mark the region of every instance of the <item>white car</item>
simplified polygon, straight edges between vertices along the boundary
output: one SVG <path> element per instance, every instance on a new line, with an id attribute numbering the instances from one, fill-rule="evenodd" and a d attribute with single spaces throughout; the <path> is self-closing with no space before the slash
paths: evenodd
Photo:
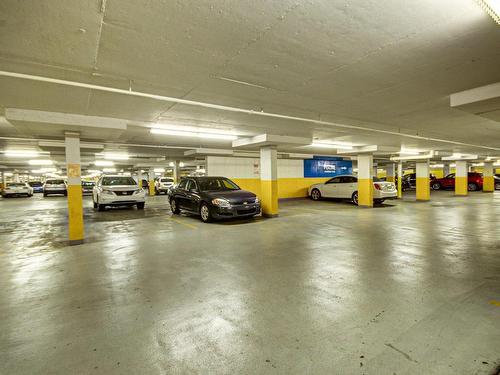
<path id="1" fill-rule="evenodd" d="M 163 177 L 159 177 L 155 182 L 155 193 L 158 195 L 162 193 L 167 194 L 169 188 L 173 186 L 174 182 L 173 178 Z"/>
<path id="2" fill-rule="evenodd" d="M 103 175 L 98 181 L 93 189 L 93 206 L 102 212 L 106 206 L 131 206 L 135 205 L 139 209 L 144 209 L 145 203 L 145 193 L 143 189 L 139 188 L 136 181 L 131 177 L 120 175 Z"/>
<path id="3" fill-rule="evenodd" d="M 3 188 L 1 193 L 2 197 L 16 196 L 20 196 L 23 195 L 28 197 L 32 197 L 33 195 L 33 188 L 26 183 L 17 183 L 13 182 L 11 183 L 7 183 L 5 188 Z"/>
<path id="4" fill-rule="evenodd" d="M 67 186 L 66 182 L 62 179 L 49 179 L 47 180 L 46 180 L 43 186 L 43 196 L 46 197 L 49 195 L 56 194 L 61 194 L 65 196 L 67 196 Z"/>
<path id="5" fill-rule="evenodd" d="M 358 205 L 358 186 L 357 177 L 352 175 L 342 175 L 334 177 L 323 183 L 312 185 L 308 190 L 308 195 L 314 200 L 318 200 L 322 198 L 339 198 L 350 199 L 354 204 Z M 374 202 L 380 203 L 387 199 L 393 199 L 397 198 L 397 190 L 395 184 L 391 182 L 386 182 L 374 177 L 373 180 L 373 196 Z"/>

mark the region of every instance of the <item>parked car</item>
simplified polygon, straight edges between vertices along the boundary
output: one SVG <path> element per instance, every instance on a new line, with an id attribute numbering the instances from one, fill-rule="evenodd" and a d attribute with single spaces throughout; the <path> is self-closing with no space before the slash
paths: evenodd
<path id="1" fill-rule="evenodd" d="M 65 196 L 67 196 L 67 186 L 66 182 L 62 179 L 50 179 L 46 180 L 43 186 L 43 194 L 45 198 L 49 195 L 57 194 L 61 194 Z"/>
<path id="2" fill-rule="evenodd" d="M 33 192 L 36 193 L 43 193 L 43 183 L 39 181 L 32 181 L 27 183 L 33 188 Z"/>
<path id="3" fill-rule="evenodd" d="M 308 194 L 313 200 L 318 200 L 322 198 L 333 198 L 350 199 L 356 206 L 358 203 L 358 180 L 356 176 L 350 175 L 342 175 L 334 177 L 323 183 L 315 184 L 309 187 Z M 375 203 L 381 203 L 387 199 L 393 199 L 397 198 L 397 190 L 395 184 L 392 182 L 386 182 L 374 177 L 373 180 L 373 198 Z"/>
<path id="4" fill-rule="evenodd" d="M 158 196 L 160 193 L 167 194 L 169 187 L 171 187 L 174 183 L 174 182 L 173 178 L 163 177 L 159 177 L 155 182 L 155 192 Z"/>
<path id="5" fill-rule="evenodd" d="M 171 191 L 170 204 L 171 209 L 174 214 L 179 214 L 181 210 L 199 215 L 203 222 L 209 222 L 215 219 L 225 219 L 229 218 L 242 217 L 246 218 L 255 216 L 261 212 L 261 207 L 259 199 L 254 193 L 240 189 L 239 186 L 229 179 L 224 177 L 187 177 L 180 182 L 177 187 Z"/>
<path id="6" fill-rule="evenodd" d="M 142 179 L 142 188 L 148 190 L 149 192 L 149 185 L 148 180 L 144 179 Z"/>
<path id="7" fill-rule="evenodd" d="M 494 174 L 494 182 L 495 190 L 500 190 L 500 174 L 496 174 L 495 176 Z"/>
<path id="8" fill-rule="evenodd" d="M 416 173 L 411 173 L 403 176 L 402 184 L 403 188 L 403 191 L 410 189 L 416 189 Z M 432 182 L 437 179 L 436 178 L 433 174 L 429 174 L 429 178 L 432 186 Z"/>
<path id="9" fill-rule="evenodd" d="M 431 187 L 433 190 L 448 189 L 455 189 L 455 174 L 453 173 L 442 178 L 431 181 Z M 483 179 L 482 174 L 475 172 L 468 172 L 468 191 L 474 191 L 481 190 L 483 186 Z"/>
<path id="10" fill-rule="evenodd" d="M 94 181 L 81 181 L 82 190 L 82 194 L 92 194 L 95 183 Z"/>
<path id="11" fill-rule="evenodd" d="M 6 184 L 5 188 L 3 188 L 1 193 L 2 197 L 23 196 L 32 197 L 33 195 L 33 188 L 26 183 L 20 183 L 12 182 Z"/>
<path id="12" fill-rule="evenodd" d="M 98 180 L 93 189 L 93 206 L 100 211 L 104 211 L 106 206 L 135 206 L 141 210 L 145 208 L 145 194 L 144 190 L 138 187 L 136 182 L 132 177 L 120 175 L 105 175 Z"/>

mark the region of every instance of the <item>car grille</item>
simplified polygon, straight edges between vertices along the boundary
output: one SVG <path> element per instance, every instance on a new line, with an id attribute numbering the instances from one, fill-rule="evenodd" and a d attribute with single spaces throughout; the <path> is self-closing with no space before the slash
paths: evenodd
<path id="1" fill-rule="evenodd" d="M 114 191 L 114 193 L 118 196 L 127 196 L 132 195 L 134 191 L 133 190 L 131 191 Z"/>
<path id="2" fill-rule="evenodd" d="M 255 202 L 255 198 L 249 198 L 247 199 L 232 202 L 231 204 L 233 205 L 237 205 L 254 204 Z"/>
<path id="3" fill-rule="evenodd" d="M 253 206 L 252 208 L 244 209 L 237 209 L 237 213 L 238 215 L 242 215 L 254 213 L 256 212 L 256 210 Z"/>

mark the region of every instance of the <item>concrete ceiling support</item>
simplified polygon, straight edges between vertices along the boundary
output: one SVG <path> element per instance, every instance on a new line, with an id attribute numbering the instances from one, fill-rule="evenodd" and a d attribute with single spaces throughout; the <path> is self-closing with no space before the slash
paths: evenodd
<path id="1" fill-rule="evenodd" d="M 154 182 L 155 176 L 155 172 L 153 167 L 150 167 L 149 169 L 148 176 L 149 194 L 150 196 L 154 196 L 155 194 L 155 186 Z"/>
<path id="2" fill-rule="evenodd" d="M 388 164 L 386 167 L 386 181 L 390 182 L 394 182 L 396 181 L 395 174 L 395 165 L 393 162 L 392 164 Z"/>
<path id="3" fill-rule="evenodd" d="M 267 217 L 274 217 L 278 216 L 278 194 L 277 171 L 277 150 L 275 146 L 265 146 L 260 149 L 260 166 L 261 202 L 263 215 Z"/>
<path id="4" fill-rule="evenodd" d="M 493 162 L 489 161 L 491 162 L 486 162 L 484 163 L 483 174 L 483 191 L 486 192 L 494 192 L 495 186 L 494 173 Z"/>
<path id="5" fill-rule="evenodd" d="M 83 244 L 84 238 L 83 207 L 81 181 L 80 143 L 79 133 L 65 133 L 65 144 L 67 175 L 68 224 L 69 244 L 72 245 Z"/>
<path id="6" fill-rule="evenodd" d="M 466 160 L 456 161 L 455 180 L 455 195 L 460 196 L 466 196 L 468 193 L 468 164 Z"/>
<path id="7" fill-rule="evenodd" d="M 174 183 L 179 183 L 180 181 L 180 160 L 175 160 L 174 162 L 173 171 L 173 175 Z"/>
<path id="8" fill-rule="evenodd" d="M 417 201 L 430 201 L 430 175 L 429 160 L 425 161 L 421 161 L 416 163 L 416 197 Z"/>
<path id="9" fill-rule="evenodd" d="M 443 177 L 445 177 L 450 174 L 450 164 L 448 163 L 444 163 L 443 166 Z"/>
<path id="10" fill-rule="evenodd" d="M 398 198 L 401 199 L 402 199 L 402 188 L 403 170 L 403 163 L 401 162 L 400 161 L 397 165 L 397 190 Z"/>
<path id="11" fill-rule="evenodd" d="M 364 207 L 373 207 L 373 155 L 369 154 L 359 154 L 358 157 L 358 205 Z"/>

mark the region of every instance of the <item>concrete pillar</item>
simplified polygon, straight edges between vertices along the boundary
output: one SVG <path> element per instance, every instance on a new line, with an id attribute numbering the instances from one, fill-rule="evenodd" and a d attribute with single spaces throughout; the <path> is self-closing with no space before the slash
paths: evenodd
<path id="1" fill-rule="evenodd" d="M 429 167 L 429 160 L 424 162 L 420 162 L 416 163 L 416 199 L 419 201 L 426 201 L 430 200 L 430 190 Z"/>
<path id="2" fill-rule="evenodd" d="M 75 245 L 83 243 L 84 239 L 83 207 L 81 181 L 80 145 L 79 133 L 65 133 L 65 149 L 66 157 L 67 177 L 68 189 L 67 187 L 68 217 L 68 225 L 69 241 L 70 245 Z"/>
<path id="3" fill-rule="evenodd" d="M 140 170 L 138 171 L 137 172 L 138 185 L 142 190 L 142 184 L 143 176 L 141 170 Z"/>
<path id="4" fill-rule="evenodd" d="M 398 194 L 398 198 L 401 199 L 402 197 L 402 189 L 403 171 L 403 165 L 400 161 L 397 166 L 398 171 L 397 173 L 398 177 L 397 190 Z"/>
<path id="5" fill-rule="evenodd" d="M 484 163 L 483 176 L 483 191 L 486 192 L 494 192 L 495 186 L 494 173 L 493 162 L 486 162 Z"/>
<path id="6" fill-rule="evenodd" d="M 14 173 L 13 178 L 13 182 L 19 183 L 20 182 L 19 173 Z"/>
<path id="7" fill-rule="evenodd" d="M 455 195 L 462 196 L 466 196 L 468 193 L 468 165 L 467 161 L 456 161 L 455 182 Z"/>
<path id="8" fill-rule="evenodd" d="M 173 171 L 173 175 L 174 183 L 178 184 L 180 181 L 180 160 L 176 160 L 175 162 L 174 160 Z"/>
<path id="9" fill-rule="evenodd" d="M 450 164 L 448 163 L 444 163 L 443 166 L 443 177 L 445 177 L 450 174 Z"/>
<path id="10" fill-rule="evenodd" d="M 374 164 L 372 168 L 373 168 L 372 175 L 372 177 L 377 177 L 378 175 L 378 165 L 376 164 Z"/>
<path id="11" fill-rule="evenodd" d="M 273 146 L 268 146 L 260 148 L 260 172 L 261 198 L 262 212 L 264 216 L 271 217 L 278 216 L 278 195 L 277 172 L 277 149 Z"/>
<path id="12" fill-rule="evenodd" d="M 394 182 L 396 181 L 395 176 L 395 165 L 394 163 L 386 166 L 386 181 L 390 182 Z"/>
<path id="13" fill-rule="evenodd" d="M 373 174 L 374 170 L 373 163 L 373 155 L 358 155 L 358 205 L 365 207 L 373 207 Z"/>
<path id="14" fill-rule="evenodd" d="M 150 168 L 149 171 L 148 176 L 149 194 L 150 196 L 154 196 L 155 194 L 155 190 L 154 181 L 155 175 L 154 168 Z"/>

